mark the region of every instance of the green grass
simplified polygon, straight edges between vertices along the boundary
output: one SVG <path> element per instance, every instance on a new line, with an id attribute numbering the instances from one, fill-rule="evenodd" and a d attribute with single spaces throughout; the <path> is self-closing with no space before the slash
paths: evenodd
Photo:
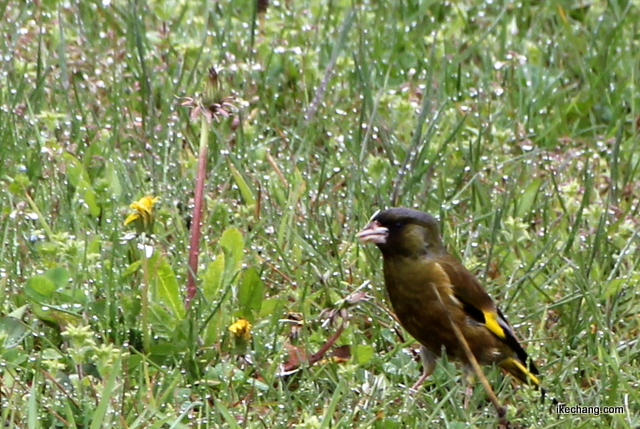
<path id="1" fill-rule="evenodd" d="M 407 393 L 421 371 L 414 344 L 388 314 L 378 250 L 360 246 L 354 236 L 376 209 L 396 205 L 417 207 L 440 217 L 447 245 L 483 282 L 513 324 L 539 367 L 551 396 L 574 406 L 625 406 L 624 415 L 558 415 L 529 388 L 517 388 L 495 368 L 486 371 L 514 427 L 639 427 L 640 419 L 638 317 L 640 187 L 638 2 L 479 2 L 273 1 L 262 18 L 250 2 L 173 0 L 90 2 L 0 2 L 0 421 L 2 427 L 167 428 L 196 427 L 493 427 L 497 417 L 479 383 L 464 409 L 465 376 L 455 364 L 442 361 L 419 394 Z M 235 95 L 238 108 L 233 120 L 214 121 L 211 127 L 198 295 L 188 312 L 184 307 L 191 211 L 201 124 L 179 100 L 202 91 L 204 77 L 212 64 L 219 69 L 225 93 Z M 280 372 L 294 350 L 316 353 L 336 331 L 342 318 L 326 319 L 331 308 L 343 308 L 349 319 L 335 346 L 350 346 L 346 363 L 326 359 L 284 377 Z M 148 194 L 157 196 L 152 254 L 145 255 L 143 237 L 124 239 L 134 229 L 123 225 L 130 203 Z M 241 316 L 253 323 L 251 341 L 236 340 L 227 328 Z M 296 337 L 285 318 L 298 312 L 305 321 Z M 340 302 L 361 286 L 369 298 L 349 305 Z"/>

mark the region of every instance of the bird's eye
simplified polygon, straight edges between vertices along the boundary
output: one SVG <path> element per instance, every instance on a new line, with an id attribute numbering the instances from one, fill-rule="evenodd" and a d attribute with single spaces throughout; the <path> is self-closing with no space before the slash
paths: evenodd
<path id="1" fill-rule="evenodd" d="M 403 223 L 401 222 L 396 222 L 393 226 L 394 229 L 398 230 L 402 228 L 403 227 Z"/>

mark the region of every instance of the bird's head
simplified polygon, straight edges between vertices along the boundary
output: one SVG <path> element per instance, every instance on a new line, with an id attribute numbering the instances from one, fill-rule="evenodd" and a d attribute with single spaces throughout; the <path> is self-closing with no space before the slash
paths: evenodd
<path id="1" fill-rule="evenodd" d="M 444 251 L 439 232 L 438 222 L 433 216 L 417 210 L 405 208 L 392 208 L 387 210 L 375 212 L 369 223 L 357 235 L 361 242 L 366 243 L 371 242 L 376 244 L 380 249 L 385 257 L 403 256 L 408 257 L 418 257 L 433 254 L 438 254 Z"/>

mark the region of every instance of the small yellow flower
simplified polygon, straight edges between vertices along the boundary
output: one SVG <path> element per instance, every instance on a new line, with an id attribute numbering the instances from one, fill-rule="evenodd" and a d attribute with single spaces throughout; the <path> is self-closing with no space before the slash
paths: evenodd
<path id="1" fill-rule="evenodd" d="M 249 321 L 243 318 L 239 318 L 236 322 L 229 326 L 229 330 L 235 337 L 239 339 L 243 339 L 247 342 L 251 337 L 251 330 L 252 326 Z"/>
<path id="2" fill-rule="evenodd" d="M 151 225 L 153 218 L 153 204 L 160 198 L 149 196 L 143 196 L 140 200 L 133 202 L 130 206 L 131 209 L 136 210 L 125 219 L 124 225 L 128 225 L 128 224 L 137 220 L 138 219 L 142 219 L 142 223 L 145 225 Z"/>

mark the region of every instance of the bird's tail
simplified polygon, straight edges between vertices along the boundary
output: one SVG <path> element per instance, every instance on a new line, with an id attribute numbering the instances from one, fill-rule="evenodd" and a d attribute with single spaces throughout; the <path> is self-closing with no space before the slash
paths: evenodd
<path id="1" fill-rule="evenodd" d="M 538 373 L 534 366 L 531 368 L 532 370 L 527 369 L 521 362 L 514 358 L 510 357 L 505 359 L 498 364 L 502 368 L 523 384 L 532 385 L 538 389 L 542 389 L 540 381 L 534 373 Z"/>
<path id="2" fill-rule="evenodd" d="M 499 366 L 523 384 L 532 385 L 541 392 L 541 399 L 543 402 L 548 392 L 542 385 L 537 376 L 538 372 L 537 368 L 531 362 L 529 370 L 518 360 L 514 358 L 507 358 L 500 362 Z M 554 397 L 549 398 L 553 405 L 557 405 L 560 401 Z"/>

